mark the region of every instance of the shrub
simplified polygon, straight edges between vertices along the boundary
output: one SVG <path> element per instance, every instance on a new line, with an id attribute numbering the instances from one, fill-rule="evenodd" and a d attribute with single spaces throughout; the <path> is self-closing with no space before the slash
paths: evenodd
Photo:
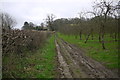
<path id="1" fill-rule="evenodd" d="M 21 54 L 25 51 L 33 51 L 37 49 L 43 45 L 43 43 L 45 40 L 50 34 L 50 32 L 41 31 L 29 30 L 17 30 L 19 29 L 13 30 L 7 30 L 3 29 L 2 32 L 2 44 L 3 56 L 8 54 L 10 53 L 14 53 Z"/>

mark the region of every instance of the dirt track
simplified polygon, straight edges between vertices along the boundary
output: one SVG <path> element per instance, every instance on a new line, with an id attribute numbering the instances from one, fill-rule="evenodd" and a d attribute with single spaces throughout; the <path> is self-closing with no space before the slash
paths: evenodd
<path id="1" fill-rule="evenodd" d="M 61 74 L 60 73 L 60 78 L 118 78 L 118 75 L 107 69 L 102 65 L 98 62 L 92 59 L 91 58 L 84 55 L 84 52 L 81 52 L 83 51 L 73 45 L 70 44 L 59 38 L 56 38 L 55 42 L 58 55 L 58 61 L 60 65 L 59 66 L 59 70 Z"/>

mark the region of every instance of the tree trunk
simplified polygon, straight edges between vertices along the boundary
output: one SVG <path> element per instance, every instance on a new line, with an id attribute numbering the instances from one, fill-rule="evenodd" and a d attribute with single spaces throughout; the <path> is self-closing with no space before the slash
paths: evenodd
<path id="1" fill-rule="evenodd" d="M 101 41 L 103 50 L 104 49 L 107 49 L 105 48 L 104 39 L 104 34 L 102 34 Z"/>
<path id="2" fill-rule="evenodd" d="M 80 36 L 80 40 L 82 40 L 82 31 L 80 31 L 79 36 Z"/>
<path id="3" fill-rule="evenodd" d="M 94 38 L 93 33 L 93 29 L 91 29 L 91 36 L 92 40 L 94 39 L 93 36 Z"/>
<path id="4" fill-rule="evenodd" d="M 101 38 L 102 48 L 105 49 L 107 48 L 105 48 L 104 39 L 104 33 L 105 35 L 104 28 L 104 24 L 102 27 L 102 34 Z"/>
<path id="5" fill-rule="evenodd" d="M 117 41 L 117 35 L 116 31 L 114 35 L 115 41 Z"/>
<path id="6" fill-rule="evenodd" d="M 99 42 L 101 42 L 101 35 L 99 33 Z"/>
<path id="7" fill-rule="evenodd" d="M 86 36 L 86 40 L 85 42 L 86 44 L 89 38 L 90 34 L 90 33 L 89 33 L 87 37 Z"/>
<path id="8" fill-rule="evenodd" d="M 94 37 L 92 33 L 91 38 L 92 36 L 92 40 L 94 40 Z"/>
<path id="9" fill-rule="evenodd" d="M 99 36 L 99 42 L 101 42 L 101 29 L 100 27 Z"/>

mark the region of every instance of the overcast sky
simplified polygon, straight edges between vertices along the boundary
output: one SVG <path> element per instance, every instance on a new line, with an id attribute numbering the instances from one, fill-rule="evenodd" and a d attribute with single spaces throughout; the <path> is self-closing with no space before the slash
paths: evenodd
<path id="1" fill-rule="evenodd" d="M 41 24 L 39 23 L 46 21 L 44 20 L 48 14 L 54 14 L 56 16 L 56 20 L 58 18 L 67 18 L 78 17 L 78 13 L 82 11 L 82 12 L 86 11 L 90 11 L 92 9 L 93 1 L 95 0 L 0 0 L 0 9 L 2 12 L 6 12 L 10 14 L 10 15 L 16 19 L 17 23 L 16 28 L 19 28 L 20 29 L 23 25 L 25 21 L 32 22 L 35 24 Z"/>

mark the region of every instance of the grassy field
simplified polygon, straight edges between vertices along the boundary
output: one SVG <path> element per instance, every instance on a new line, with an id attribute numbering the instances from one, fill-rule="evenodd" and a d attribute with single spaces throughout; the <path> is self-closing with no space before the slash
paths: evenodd
<path id="1" fill-rule="evenodd" d="M 114 39 L 113 39 L 107 35 L 105 37 L 105 44 L 106 50 L 103 50 L 102 47 L 101 43 L 99 43 L 98 36 L 96 35 L 94 36 L 94 40 L 91 39 L 91 36 L 87 43 L 84 43 L 85 39 L 85 37 L 83 34 L 82 38 L 84 39 L 80 40 L 79 37 L 79 35 L 77 39 L 76 39 L 74 35 L 66 35 L 59 33 L 58 32 L 58 36 L 65 40 L 66 41 L 70 43 L 75 44 L 81 48 L 86 52 L 86 55 L 91 57 L 96 60 L 102 63 L 107 67 L 111 69 L 115 69 L 120 68 L 120 66 L 118 64 L 118 42 L 115 42 Z"/>
<path id="2" fill-rule="evenodd" d="M 50 37 L 50 39 L 48 39 L 46 44 L 44 45 L 42 49 L 40 49 L 33 53 L 29 52 L 26 52 L 26 56 L 25 54 L 21 59 L 20 56 L 13 54 L 10 55 L 3 58 L 3 78 L 52 78 L 56 77 L 57 73 L 56 75 L 56 70 L 55 70 L 57 65 L 56 62 L 56 56 L 55 49 L 54 40 L 54 36 Z"/>

